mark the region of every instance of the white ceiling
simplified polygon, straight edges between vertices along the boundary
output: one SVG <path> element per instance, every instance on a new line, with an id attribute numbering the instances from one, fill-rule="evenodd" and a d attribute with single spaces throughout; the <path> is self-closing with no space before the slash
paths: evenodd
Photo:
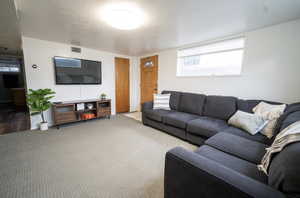
<path id="1" fill-rule="evenodd" d="M 66 43 L 77 44 L 87 47 L 130 55 L 140 55 L 154 52 L 165 49 L 217 38 L 248 31 L 295 19 L 300 18 L 300 0 L 128 0 L 134 2 L 142 9 L 148 17 L 148 22 L 142 27 L 138 29 L 128 31 L 114 29 L 103 22 L 98 17 L 100 8 L 104 5 L 111 2 L 119 2 L 111 0 L 16 0 L 18 9 L 21 20 L 20 22 L 23 35 L 41 39 Z M 3 19 L 1 14 L 1 23 Z"/>
<path id="2" fill-rule="evenodd" d="M 17 54 L 21 47 L 21 36 L 18 21 L 16 14 L 16 12 L 13 0 L 1 0 L 0 3 L 0 54 Z"/>

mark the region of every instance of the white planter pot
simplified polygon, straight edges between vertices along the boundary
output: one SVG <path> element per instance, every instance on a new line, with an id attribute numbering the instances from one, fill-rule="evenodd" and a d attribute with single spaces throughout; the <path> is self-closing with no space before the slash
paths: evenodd
<path id="1" fill-rule="evenodd" d="M 43 131 L 49 130 L 48 129 L 48 123 L 46 122 L 44 123 L 40 123 L 40 130 Z"/>

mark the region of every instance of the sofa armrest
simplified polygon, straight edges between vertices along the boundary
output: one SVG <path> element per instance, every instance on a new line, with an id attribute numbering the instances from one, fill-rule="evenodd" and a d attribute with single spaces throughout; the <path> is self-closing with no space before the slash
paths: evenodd
<path id="1" fill-rule="evenodd" d="M 265 184 L 241 174 L 214 161 L 192 152 L 179 147 L 177 147 L 166 153 L 164 187 L 165 198 L 187 198 L 185 197 L 194 198 L 199 197 L 204 198 L 223 197 L 245 197 L 266 198 L 270 197 L 277 198 L 285 197 L 282 193 Z"/>
<path id="2" fill-rule="evenodd" d="M 147 109 L 153 109 L 153 102 L 152 101 L 150 102 L 146 102 L 142 104 L 142 112 Z"/>

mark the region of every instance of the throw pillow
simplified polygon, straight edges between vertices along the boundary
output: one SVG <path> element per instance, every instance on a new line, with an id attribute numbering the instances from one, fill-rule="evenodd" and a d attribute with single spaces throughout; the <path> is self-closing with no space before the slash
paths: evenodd
<path id="1" fill-rule="evenodd" d="M 153 109 L 161 109 L 170 110 L 170 98 L 171 94 L 154 94 Z"/>
<path id="2" fill-rule="evenodd" d="M 253 114 L 241 111 L 238 110 L 228 121 L 229 124 L 242 129 L 248 132 L 253 135 L 254 135 L 260 131 L 265 127 L 268 122 L 268 121 L 264 119 L 260 116 Z"/>
<path id="3" fill-rule="evenodd" d="M 272 105 L 264 102 L 260 102 L 258 105 L 253 108 L 253 110 L 254 114 L 255 114 L 262 117 L 266 120 L 269 120 L 268 124 L 266 126 L 261 132 L 261 133 L 269 138 L 272 138 L 274 135 L 274 129 L 276 125 L 277 120 L 283 113 L 286 107 L 286 104 L 278 105 Z"/>

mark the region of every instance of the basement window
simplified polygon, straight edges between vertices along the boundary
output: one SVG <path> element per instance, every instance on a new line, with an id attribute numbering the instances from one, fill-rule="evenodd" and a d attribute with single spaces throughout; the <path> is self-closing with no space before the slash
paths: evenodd
<path id="1" fill-rule="evenodd" d="M 236 38 L 205 45 L 189 48 L 182 49 L 178 50 L 177 55 L 177 76 L 225 76 L 240 75 L 241 73 L 244 49 L 245 38 Z"/>

